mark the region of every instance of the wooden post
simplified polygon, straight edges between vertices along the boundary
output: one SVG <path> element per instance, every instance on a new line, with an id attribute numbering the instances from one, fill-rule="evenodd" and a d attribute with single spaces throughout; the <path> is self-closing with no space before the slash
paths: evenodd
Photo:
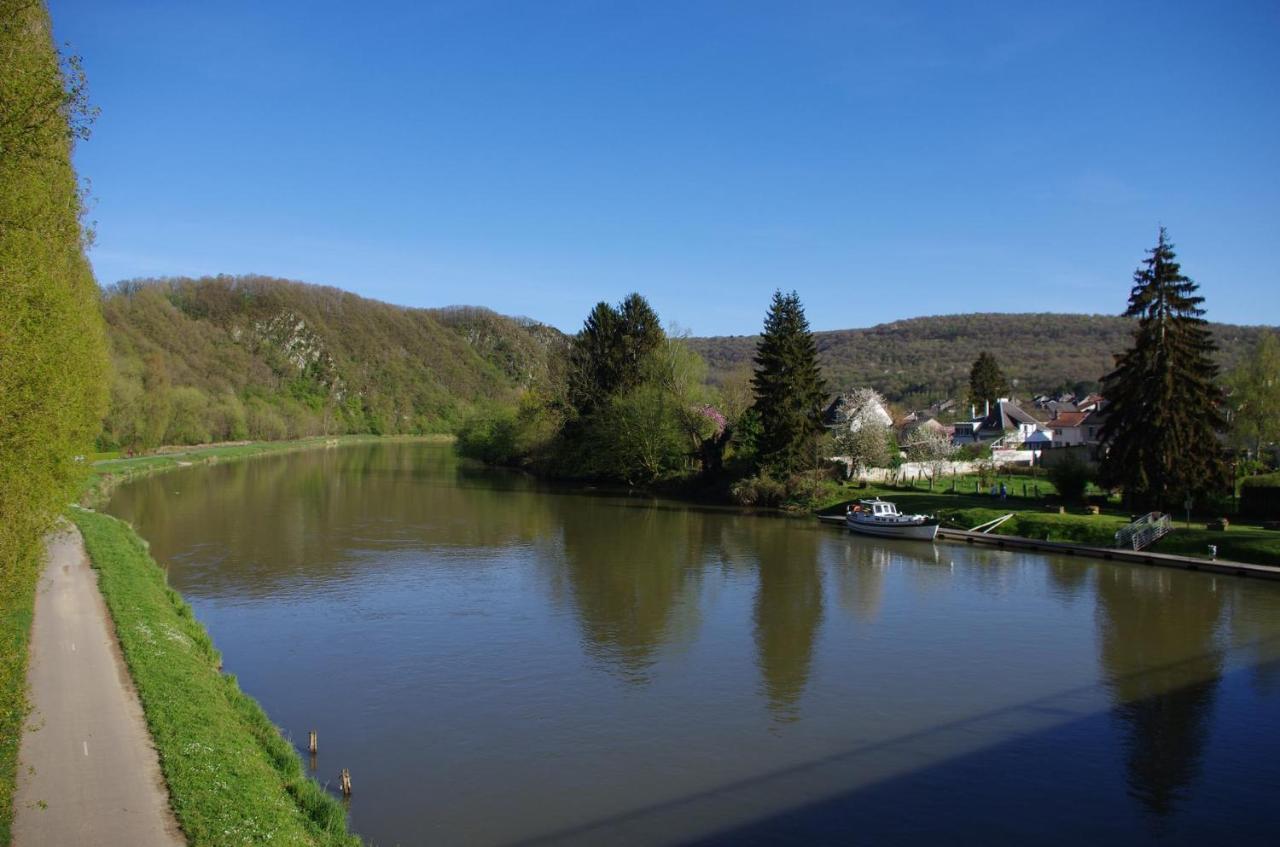
<path id="1" fill-rule="evenodd" d="M 309 740 L 308 749 L 311 754 L 314 755 L 318 752 L 317 737 L 317 732 L 314 730 L 309 730 Z"/>
<path id="2" fill-rule="evenodd" d="M 350 774 L 348 769 L 345 768 L 341 770 L 340 779 L 340 786 L 341 792 L 344 797 L 350 797 L 352 793 L 352 790 Z"/>

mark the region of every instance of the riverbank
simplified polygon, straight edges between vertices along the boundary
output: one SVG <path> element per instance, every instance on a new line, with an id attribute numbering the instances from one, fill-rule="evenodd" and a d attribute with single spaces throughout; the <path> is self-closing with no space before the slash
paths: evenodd
<path id="1" fill-rule="evenodd" d="M 36 545 L 12 562 L 0 564 L 0 641 L 0 845 L 8 845 L 11 841 L 19 745 L 29 708 L 26 695 L 30 638 L 37 581 L 46 556 L 43 545 Z M 204 445 L 190 448 L 170 448 L 154 454 L 94 462 L 90 467 L 80 498 L 82 505 L 95 506 L 106 502 L 115 487 L 131 479 L 193 465 L 250 458 L 255 456 L 358 443 L 401 440 L 450 442 L 452 436 L 360 436 L 322 437 L 285 441 Z"/>
<path id="2" fill-rule="evenodd" d="M 190 845 L 268 844 L 309 845 L 359 845 L 359 838 L 347 832 L 344 807 L 303 772 L 299 756 L 253 699 L 240 690 L 234 676 L 221 673 L 221 659 L 207 633 L 180 596 L 167 587 L 164 572 L 149 555 L 145 544 L 127 524 L 109 516 L 76 508 L 70 515 L 82 534 L 139 697 L 176 815 Z"/>
<path id="3" fill-rule="evenodd" d="M 264 455 L 365 443 L 382 443 L 400 441 L 409 441 L 427 443 L 451 443 L 455 437 L 447 435 L 399 436 L 347 435 L 342 436 L 317 437 L 283 441 L 274 441 L 204 445 L 187 448 L 166 448 L 151 454 L 125 458 L 106 459 L 92 463 L 90 476 L 80 500 L 80 505 L 95 508 L 108 501 L 112 492 L 117 486 L 139 477 L 193 465 L 249 458 Z"/>
<path id="4" fill-rule="evenodd" d="M 65 520 L 46 539 L 48 555 L 38 582 L 30 641 L 29 695 L 31 710 L 27 729 L 21 735 L 13 839 L 16 846 L 93 844 L 103 847 L 182 847 L 186 842 L 174 817 L 138 697 L 123 660 L 113 626 L 78 530 Z M 127 813 L 104 814 L 104 810 L 120 810 Z"/>
<path id="5" fill-rule="evenodd" d="M 987 495 L 918 490 L 872 485 L 862 488 L 855 486 L 847 487 L 829 497 L 815 512 L 820 515 L 843 511 L 844 505 L 855 500 L 879 497 L 895 502 L 903 512 L 934 514 L 943 519 L 945 525 L 965 530 L 1010 513 L 1014 516 L 990 534 L 1031 540 L 1066 542 L 1098 548 L 1108 548 L 1113 545 L 1115 532 L 1129 522 L 1131 516 L 1114 508 L 1103 508 L 1099 514 L 1088 514 L 1083 507 L 1068 508 L 1065 514 L 1047 510 L 1057 508 L 1056 503 L 1047 499 L 1012 496 L 1003 500 Z M 1191 528 L 1176 521 L 1174 530 L 1150 548 L 1150 552 L 1210 560 L 1209 544 L 1217 547 L 1216 559 L 1280 567 L 1280 533 L 1257 526 L 1234 523 L 1225 531 Z"/>

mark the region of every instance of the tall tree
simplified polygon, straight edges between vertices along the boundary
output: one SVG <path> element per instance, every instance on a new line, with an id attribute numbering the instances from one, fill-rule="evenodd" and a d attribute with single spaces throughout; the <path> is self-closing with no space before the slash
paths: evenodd
<path id="1" fill-rule="evenodd" d="M 592 414 L 610 398 L 639 384 L 642 376 L 642 366 L 649 355 L 665 338 L 657 315 L 641 295 L 633 292 L 617 308 L 602 301 L 596 305 L 573 340 L 570 352 L 569 392 L 572 405 L 581 414 Z"/>
<path id="2" fill-rule="evenodd" d="M 75 140 L 86 138 L 94 116 L 77 59 L 59 60 L 44 2 L 0 0 L 0 411 L 0 596 L 19 596 L 8 581 L 18 567 L 30 562 L 44 530 L 75 493 L 86 466 L 74 457 L 88 451 L 100 426 L 108 384 L 104 334 L 97 287 L 83 249 L 90 236 L 82 224 L 83 203 L 71 156 Z M 0 810 L 0 831 L 6 813 Z"/>
<path id="3" fill-rule="evenodd" d="M 1232 431 L 1237 443 L 1252 449 L 1256 457 L 1264 446 L 1280 441 L 1280 341 L 1273 332 L 1265 332 L 1249 355 L 1227 378 L 1231 392 L 1229 403 L 1232 415 Z"/>
<path id="4" fill-rule="evenodd" d="M 1175 507 L 1185 498 L 1223 489 L 1227 476 L 1218 436 L 1227 426 L 1221 410 L 1223 396 L 1215 381 L 1219 371 L 1211 356 L 1216 349 L 1203 314 L 1196 284 L 1183 274 L 1163 226 L 1156 245 L 1136 272 L 1125 317 L 1136 319 L 1131 348 L 1116 357 L 1115 369 L 1103 379 L 1103 393 L 1108 399 L 1107 418 L 1100 436 L 1107 448 L 1099 471 L 1104 484 L 1123 487 L 1127 501 L 1135 505 Z"/>
<path id="5" fill-rule="evenodd" d="M 995 403 L 997 399 L 1008 396 L 1010 389 L 1009 382 L 994 356 L 988 352 L 982 351 L 971 367 L 969 382 L 970 402 L 976 406 L 980 406 L 986 403 Z"/>
<path id="6" fill-rule="evenodd" d="M 0 643 L 0 843 L 8 843 L 13 812 L 12 775 L 27 714 L 23 698 L 31 604 L 43 556 L 41 538 L 77 492 L 88 467 L 82 460 L 100 427 L 109 381 L 99 293 L 83 249 L 90 237 L 82 224 L 83 203 L 72 161 L 73 142 L 86 136 L 94 112 L 88 107 L 82 75 L 75 60 L 59 61 L 45 4 L 36 0 L 0 0 Z"/>
<path id="7" fill-rule="evenodd" d="M 794 291 L 786 295 L 776 290 L 767 316 L 754 360 L 756 367 L 752 382 L 761 428 L 758 444 L 761 463 L 778 472 L 791 472 L 806 465 L 811 459 L 815 439 L 823 430 L 820 415 L 828 393 L 818 365 L 816 347 L 798 294 Z"/>

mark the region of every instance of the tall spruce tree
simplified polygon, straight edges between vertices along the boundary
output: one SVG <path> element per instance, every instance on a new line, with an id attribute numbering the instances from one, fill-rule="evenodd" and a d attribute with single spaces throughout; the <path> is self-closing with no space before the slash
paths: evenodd
<path id="1" fill-rule="evenodd" d="M 969 390 L 970 402 L 976 406 L 988 403 L 994 404 L 997 399 L 1008 396 L 1010 389 L 1009 382 L 994 356 L 986 351 L 982 351 L 974 362 L 970 372 L 970 385 Z"/>
<path id="2" fill-rule="evenodd" d="M 775 291 L 754 360 L 756 367 L 752 382 L 761 428 L 758 444 L 761 465 L 778 473 L 789 473 L 811 463 L 815 438 L 822 430 L 821 409 L 827 398 L 827 388 L 819 369 L 815 344 L 797 292 L 785 294 Z"/>
<path id="3" fill-rule="evenodd" d="M 1163 226 L 1155 247 L 1134 274 L 1134 282 L 1125 316 L 1136 319 L 1132 347 L 1116 357 L 1116 368 L 1103 379 L 1103 392 L 1109 402 L 1101 437 L 1107 449 L 1099 471 L 1104 484 L 1123 488 L 1127 503 L 1144 506 L 1177 507 L 1185 497 L 1220 491 L 1226 485 L 1227 473 L 1218 436 L 1227 426 L 1221 409 L 1223 396 L 1215 381 L 1219 370 L 1211 358 L 1216 348 L 1206 323 L 1195 283 L 1183 274 Z"/>

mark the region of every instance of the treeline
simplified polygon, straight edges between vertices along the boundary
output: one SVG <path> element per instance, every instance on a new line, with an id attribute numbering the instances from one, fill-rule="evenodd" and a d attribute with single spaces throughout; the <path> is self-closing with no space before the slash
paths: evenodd
<path id="1" fill-rule="evenodd" d="M 524 393 L 516 407 L 496 407 L 476 412 L 459 429 L 458 451 L 489 463 L 522 466 L 542 475 L 691 490 L 748 504 L 777 505 L 814 485 L 817 477 L 804 475 L 827 465 L 830 438 L 818 417 L 828 395 L 798 296 L 777 294 L 769 310 L 753 373 L 742 372 L 714 387 L 707 380 L 706 364 L 684 339 L 664 332 L 657 315 L 638 293 L 617 305 L 598 303 L 570 343 L 563 380 Z"/>
<path id="2" fill-rule="evenodd" d="M 824 371 L 833 388 L 872 387 L 894 402 L 919 407 L 945 398 L 963 399 L 971 365 L 982 351 L 991 351 L 1001 362 L 1017 396 L 1026 397 L 1077 386 L 1092 390 L 1113 365 L 1113 355 L 1123 351 L 1131 340 L 1131 321 L 1119 316 L 1043 314 L 969 314 L 916 318 L 860 329 L 817 332 L 813 335 Z M 689 343 L 709 364 L 712 381 L 719 381 L 749 365 L 759 338 L 755 336 L 689 338 Z M 1225 370 L 1234 368 L 1266 328 L 1209 324 L 1218 347 L 1216 363 Z"/>
<path id="3" fill-rule="evenodd" d="M 336 289 L 256 276 L 135 280 L 116 284 L 103 292 L 102 311 L 109 328 L 112 370 L 109 407 L 98 442 L 103 449 L 141 450 L 161 445 L 247 439 L 266 440 L 343 433 L 406 434 L 452 431 L 476 403 L 513 403 L 519 392 L 551 382 L 562 358 L 563 336 L 554 329 L 476 309 L 425 310 L 396 307 Z"/>

